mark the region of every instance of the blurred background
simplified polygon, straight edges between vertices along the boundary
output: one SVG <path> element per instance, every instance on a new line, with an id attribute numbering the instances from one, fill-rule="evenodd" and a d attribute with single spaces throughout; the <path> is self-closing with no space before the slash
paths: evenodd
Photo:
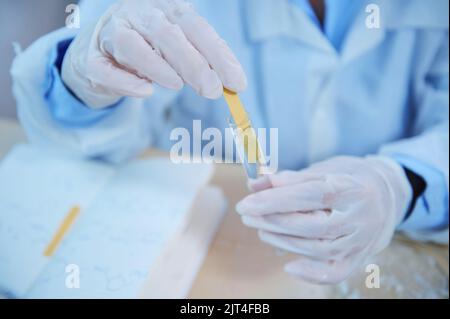
<path id="1" fill-rule="evenodd" d="M 23 50 L 35 40 L 48 32 L 64 26 L 66 17 L 65 8 L 70 3 L 76 3 L 76 0 L 6 0 L 1 0 L 0 3 L 0 100 L 0 117 L 16 117 L 15 103 L 11 91 L 11 81 L 9 71 L 12 61 L 14 57 L 13 42 L 18 42 Z"/>

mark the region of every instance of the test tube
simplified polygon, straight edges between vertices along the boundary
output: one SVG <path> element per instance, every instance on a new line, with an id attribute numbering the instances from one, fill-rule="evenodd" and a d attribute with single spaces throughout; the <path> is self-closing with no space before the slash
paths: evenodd
<path id="1" fill-rule="evenodd" d="M 230 119 L 228 119 L 228 123 L 231 130 L 237 151 L 243 167 L 246 173 L 247 177 L 251 179 L 255 179 L 262 175 L 264 166 L 266 165 L 264 154 L 263 154 L 258 142 L 257 137 L 252 126 L 250 125 L 243 129 L 239 127 Z"/>

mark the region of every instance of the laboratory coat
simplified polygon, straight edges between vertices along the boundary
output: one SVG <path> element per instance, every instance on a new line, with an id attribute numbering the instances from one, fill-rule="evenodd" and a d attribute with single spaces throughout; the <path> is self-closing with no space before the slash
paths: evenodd
<path id="1" fill-rule="evenodd" d="M 336 50 L 303 11 L 286 0 L 231 0 L 223 1 L 195 0 L 194 5 L 228 43 L 242 64 L 248 78 L 248 89 L 240 95 L 255 127 L 277 128 L 279 137 L 279 169 L 301 169 L 312 163 L 336 155 L 354 155 L 381 154 L 389 156 L 425 179 L 428 187 L 417 202 L 413 214 L 399 227 L 419 237 L 448 240 L 449 97 L 448 92 L 448 2 L 444 0 L 370 0 L 380 8 L 380 28 L 368 27 L 365 3 L 356 17 L 340 50 Z M 84 156 L 119 162 L 134 156 L 148 146 L 168 149 L 173 142 L 168 137 L 174 127 L 192 128 L 193 119 L 201 119 L 203 127 L 225 128 L 230 115 L 224 100 L 209 100 L 198 96 L 188 86 L 179 92 L 156 88 L 154 95 L 146 99 L 124 98 L 115 105 L 101 111 L 88 109 L 64 87 L 56 66 L 77 30 L 63 28 L 41 38 L 17 56 L 12 67 L 13 89 L 17 102 L 19 117 L 31 141 L 46 147 L 57 147 Z M 81 8 L 81 27 L 95 22 L 113 1 L 82 1 Z"/>

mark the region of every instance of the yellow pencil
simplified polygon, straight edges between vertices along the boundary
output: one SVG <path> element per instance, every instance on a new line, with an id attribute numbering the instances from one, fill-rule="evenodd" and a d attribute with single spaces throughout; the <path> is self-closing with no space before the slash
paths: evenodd
<path id="1" fill-rule="evenodd" d="M 80 212 L 80 208 L 79 206 L 75 206 L 71 208 L 69 212 L 66 216 L 59 228 L 50 242 L 44 252 L 44 256 L 49 257 L 53 255 L 60 243 L 64 236 L 67 232 L 78 216 Z"/>

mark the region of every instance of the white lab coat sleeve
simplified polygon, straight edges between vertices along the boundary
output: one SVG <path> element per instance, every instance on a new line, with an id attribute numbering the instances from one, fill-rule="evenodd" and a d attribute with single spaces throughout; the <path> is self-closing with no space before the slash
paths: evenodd
<path id="1" fill-rule="evenodd" d="M 422 196 L 418 199 L 411 215 L 399 226 L 399 230 L 416 239 L 427 240 L 443 243 L 448 243 L 449 237 L 448 233 L 449 217 L 449 92 L 448 31 L 443 33 L 441 40 L 424 67 L 417 70 L 412 85 L 413 94 L 410 100 L 413 106 L 414 118 L 411 131 L 412 137 L 382 146 L 380 152 L 385 155 L 390 155 L 401 164 L 422 177 L 426 183 L 426 187 Z"/>
<path id="2" fill-rule="evenodd" d="M 176 98 L 176 94 L 164 91 L 159 95 L 156 90 L 154 95 L 150 98 L 148 104 L 144 99 L 125 98 L 115 105 L 106 110 L 101 111 L 89 109 L 70 93 L 63 84 L 55 64 L 61 52 L 61 47 L 76 35 L 77 30 L 62 28 L 39 39 L 15 58 L 11 70 L 13 82 L 13 93 L 16 99 L 19 118 L 25 130 L 30 141 L 43 147 L 56 148 L 83 157 L 98 158 L 112 162 L 120 162 L 134 156 L 142 150 L 152 144 L 152 123 L 163 120 L 164 109 L 169 102 Z M 113 1 L 95 1 L 82 1 L 81 6 L 81 24 L 94 22 L 105 11 Z"/>

